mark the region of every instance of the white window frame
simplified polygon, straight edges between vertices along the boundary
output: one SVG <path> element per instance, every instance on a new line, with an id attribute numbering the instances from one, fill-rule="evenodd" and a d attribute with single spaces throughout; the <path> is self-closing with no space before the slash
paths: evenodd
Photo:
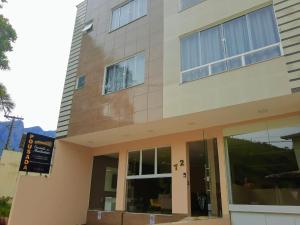
<path id="1" fill-rule="evenodd" d="M 167 173 L 159 174 L 157 172 L 157 153 L 158 149 L 163 148 L 169 147 L 171 152 L 171 163 L 172 161 L 172 152 L 171 145 L 166 145 L 168 146 L 153 147 L 145 148 L 138 150 L 134 150 L 128 151 L 127 155 L 126 180 L 141 179 L 160 178 L 172 178 L 172 165 L 170 169 L 171 171 L 171 173 Z M 151 150 L 153 149 L 155 150 L 154 167 L 154 174 L 150 174 L 144 175 L 142 173 L 142 152 L 147 150 Z M 139 152 L 140 157 L 139 164 L 139 175 L 128 175 L 129 163 L 129 153 L 131 152 Z"/>
<path id="2" fill-rule="evenodd" d="M 144 51 L 142 51 L 135 53 L 135 54 L 128 57 L 124 58 L 121 60 L 115 62 L 111 64 L 106 65 L 104 69 L 104 73 L 102 85 L 102 95 L 107 95 L 118 92 L 122 90 L 123 90 L 134 87 L 140 85 L 144 84 L 145 83 L 145 79 L 146 61 L 146 56 Z M 143 53 L 144 55 L 144 75 L 143 73 L 144 80 L 143 82 L 135 84 L 131 86 L 127 87 L 125 85 L 125 81 L 124 81 L 126 73 L 125 75 L 123 72 L 123 84 L 124 82 L 123 88 L 117 91 L 105 93 L 105 86 L 107 75 L 107 69 L 112 66 L 116 64 L 118 64 L 128 60 L 135 57 L 139 54 L 140 54 Z M 135 62 L 135 67 L 137 66 Z"/>
<path id="3" fill-rule="evenodd" d="M 131 23 L 144 17 L 148 15 L 149 1 L 147 0 L 145 0 L 146 4 L 146 11 L 145 15 L 141 15 L 138 17 L 134 19 L 129 21 L 128 23 L 121 25 L 120 26 L 120 21 L 121 9 L 122 7 L 128 4 L 131 4 L 129 3 L 135 0 L 128 0 L 112 8 L 111 11 L 110 18 L 111 16 L 110 23 L 110 32 L 116 31 L 117 30 Z M 113 12 L 119 9 L 118 16 L 119 18 L 118 23 L 118 27 L 114 28 L 112 26 L 113 16 Z"/>
<path id="4" fill-rule="evenodd" d="M 188 81 L 183 81 L 183 75 L 184 73 L 200 69 L 207 67 L 209 72 L 206 76 L 203 76 L 196 79 L 194 79 L 197 80 L 205 78 L 222 73 L 234 70 L 259 63 L 283 56 L 284 54 L 283 48 L 281 40 L 279 42 L 257 49 L 242 53 L 241 54 L 229 57 L 206 64 L 191 68 L 183 71 L 180 68 L 180 84 L 188 83 L 189 82 L 194 81 L 194 80 Z M 279 56 L 264 60 L 256 62 L 252 64 L 246 64 L 245 59 L 246 56 L 255 53 L 271 48 L 275 47 L 278 46 L 280 50 L 280 54 Z M 240 58 L 242 63 L 240 67 L 235 68 L 231 69 L 227 69 L 221 72 L 216 73 L 212 73 L 212 65 L 224 62 L 227 64 L 226 62 L 233 59 L 238 59 L 236 58 Z M 230 20 L 222 22 L 223 23 L 214 26 L 212 27 L 218 26 L 221 26 L 223 42 L 225 42 L 223 28 L 223 24 L 232 20 L 239 18 L 243 16 L 246 16 L 247 25 L 249 25 L 248 18 L 248 14 L 252 12 L 254 12 L 260 9 L 256 9 L 256 10 L 248 12 L 246 14 L 232 18 Z M 278 23 L 274 9 L 273 5 L 272 5 L 267 5 L 260 8 L 270 7 L 271 6 L 273 9 L 275 17 L 275 21 L 277 26 L 277 31 L 280 39 L 280 35 L 278 24 Z M 204 31 L 211 29 L 213 27 L 204 30 L 198 31 L 194 33 L 200 33 Z M 181 39 L 187 36 L 192 35 L 190 34 L 186 35 L 181 36 L 179 40 L 181 41 Z M 250 46 L 252 44 L 251 40 L 250 42 Z M 250 29 L 250 26 L 248 26 L 248 29 Z M 224 43 L 223 44 L 225 47 Z"/>

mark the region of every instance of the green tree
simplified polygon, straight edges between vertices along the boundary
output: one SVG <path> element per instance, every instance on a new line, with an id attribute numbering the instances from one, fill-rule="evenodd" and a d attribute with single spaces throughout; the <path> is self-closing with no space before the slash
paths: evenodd
<path id="1" fill-rule="evenodd" d="M 9 68 L 9 63 L 6 53 L 12 51 L 12 44 L 17 38 L 16 32 L 15 31 L 9 22 L 7 18 L 5 18 L 1 13 L 0 18 L 0 69 L 4 70 L 8 70 Z M 3 6 L 2 2 L 3 3 L 7 1 L 5 0 L 1 0 L 0 7 L 1 9 Z"/>
<path id="2" fill-rule="evenodd" d="M 8 115 L 13 109 L 15 105 L 11 99 L 9 94 L 7 93 L 6 88 L 3 84 L 0 83 L 0 110 L 2 113 L 3 111 L 5 115 Z"/>
<path id="3" fill-rule="evenodd" d="M 16 40 L 17 36 L 15 31 L 6 18 L 1 14 L 0 15 L 0 70 L 8 70 L 9 68 L 9 63 L 8 59 L 6 55 L 7 52 L 12 51 L 12 43 Z M 6 90 L 5 86 L 1 83 L 0 84 L 0 112 L 4 112 L 5 115 L 10 113 L 14 107 L 15 106 Z M 4 2 L 5 4 L 6 0 L 1 0 L 0 3 L 0 8 L 2 8 Z"/>

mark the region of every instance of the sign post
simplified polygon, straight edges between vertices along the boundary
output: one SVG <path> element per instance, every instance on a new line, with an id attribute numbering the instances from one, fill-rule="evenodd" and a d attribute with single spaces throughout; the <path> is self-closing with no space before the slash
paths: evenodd
<path id="1" fill-rule="evenodd" d="M 27 133 L 24 148 L 22 157 L 20 165 L 19 171 L 39 173 L 48 174 L 50 169 L 53 150 L 54 144 L 54 138 L 49 137 L 32 133 Z"/>

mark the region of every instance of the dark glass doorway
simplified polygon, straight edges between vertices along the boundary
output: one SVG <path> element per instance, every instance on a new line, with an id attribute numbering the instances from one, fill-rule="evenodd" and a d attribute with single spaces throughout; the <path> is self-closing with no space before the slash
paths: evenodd
<path id="1" fill-rule="evenodd" d="M 217 143 L 216 139 L 210 139 L 212 140 L 199 141 L 188 143 L 189 165 L 190 192 L 191 216 L 196 217 L 200 216 L 209 217 L 218 217 L 222 215 L 221 202 L 219 169 L 218 158 Z"/>

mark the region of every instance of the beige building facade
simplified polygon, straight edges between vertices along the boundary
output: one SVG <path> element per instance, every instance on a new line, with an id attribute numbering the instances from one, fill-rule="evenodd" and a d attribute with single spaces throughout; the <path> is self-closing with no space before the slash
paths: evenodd
<path id="1" fill-rule="evenodd" d="M 51 174 L 47 177 L 20 177 L 9 221 L 9 225 L 73 225 L 77 224 L 98 225 L 135 225 L 167 223 L 221 225 L 236 225 L 255 224 L 264 225 L 285 224 L 298 225 L 300 221 L 300 65 L 299 40 L 300 34 L 300 3 L 293 0 L 278 0 L 274 1 L 258 0 L 251 1 L 225 0 L 221 2 L 214 0 L 113 0 L 87 0 L 78 6 L 70 55 L 58 123 L 56 144 Z"/>

